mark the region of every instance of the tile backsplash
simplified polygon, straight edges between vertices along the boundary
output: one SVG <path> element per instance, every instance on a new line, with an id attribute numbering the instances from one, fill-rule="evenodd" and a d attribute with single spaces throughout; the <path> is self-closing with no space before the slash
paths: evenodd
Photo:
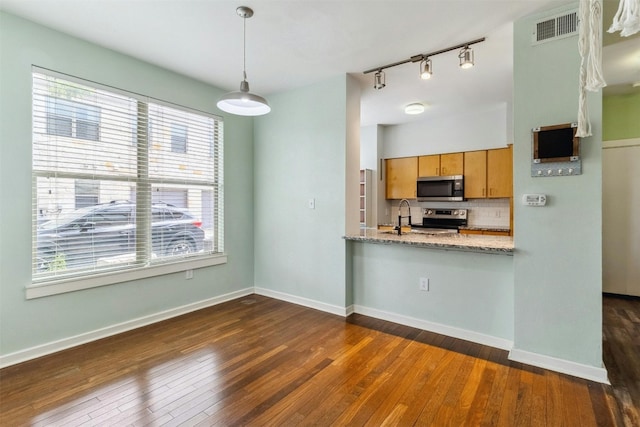
<path id="1" fill-rule="evenodd" d="M 510 200 L 506 199 L 478 199 L 468 200 L 464 202 L 419 202 L 411 201 L 411 211 L 412 223 L 421 223 L 423 215 L 423 209 L 427 208 L 446 209 L 455 209 L 459 208 L 468 209 L 468 226 L 485 227 L 510 228 Z M 390 216 L 384 221 L 378 221 L 382 223 L 397 223 L 398 213 L 398 201 L 387 201 L 389 208 Z M 406 207 L 404 207 L 403 212 L 406 216 Z M 407 219 L 403 219 L 404 224 Z"/>

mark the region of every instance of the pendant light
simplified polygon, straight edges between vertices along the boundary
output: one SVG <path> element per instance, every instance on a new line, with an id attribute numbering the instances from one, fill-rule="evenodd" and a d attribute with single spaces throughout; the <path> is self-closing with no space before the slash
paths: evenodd
<path id="1" fill-rule="evenodd" d="M 246 19 L 253 16 L 253 10 L 245 6 L 241 6 L 236 9 L 236 13 L 243 19 L 243 79 L 240 84 L 240 90 L 227 93 L 218 100 L 217 107 L 222 110 L 229 113 L 244 116 L 257 116 L 269 113 L 271 109 L 266 99 L 249 91 L 249 84 L 247 80 L 246 69 Z"/>

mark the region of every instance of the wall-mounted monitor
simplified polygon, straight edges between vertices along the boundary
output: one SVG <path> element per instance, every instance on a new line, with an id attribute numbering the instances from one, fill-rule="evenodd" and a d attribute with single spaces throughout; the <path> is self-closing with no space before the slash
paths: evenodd
<path id="1" fill-rule="evenodd" d="M 580 138 L 576 137 L 577 123 L 569 123 L 542 127 L 533 129 L 533 163 L 540 163 L 563 162 L 574 162 L 580 160 L 579 146 L 580 148 Z"/>

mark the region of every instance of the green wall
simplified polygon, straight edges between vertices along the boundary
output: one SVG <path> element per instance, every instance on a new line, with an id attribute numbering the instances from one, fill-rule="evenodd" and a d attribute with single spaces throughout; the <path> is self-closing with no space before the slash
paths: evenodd
<path id="1" fill-rule="evenodd" d="M 0 12 L 0 352 L 0 357 L 43 348 L 63 340 L 83 339 L 92 333 L 192 304 L 253 288 L 253 119 L 225 116 L 225 235 L 228 264 L 195 270 L 193 280 L 185 281 L 184 272 L 30 300 L 25 300 L 25 286 L 30 284 L 31 276 L 31 64 L 219 115 L 214 102 L 223 93 L 219 89 L 2 12 Z"/>
<path id="2" fill-rule="evenodd" d="M 320 83 L 270 97 L 271 113 L 255 120 L 255 284 L 259 292 L 266 292 L 286 299 L 292 297 L 309 300 L 326 305 L 328 310 L 343 313 L 349 296 L 347 288 L 346 244 L 342 237 L 345 232 L 345 193 L 347 150 L 347 98 L 350 82 L 349 76 L 342 75 Z M 308 199 L 315 199 L 315 209 L 308 208 Z M 354 168 L 358 171 L 357 158 Z"/>
<path id="3" fill-rule="evenodd" d="M 603 138 L 604 141 L 640 138 L 640 89 L 634 93 L 619 95 L 612 95 L 603 97 L 603 126 L 602 124 Z"/>
<path id="4" fill-rule="evenodd" d="M 515 352 L 521 355 L 538 354 L 597 368 L 602 367 L 602 317 L 601 313 L 602 269 L 602 228 L 601 93 L 589 93 L 588 100 L 593 136 L 581 139 L 582 175 L 561 177 L 531 177 L 531 129 L 536 127 L 577 121 L 579 63 L 578 37 L 570 37 L 534 46 L 531 42 L 531 32 L 535 21 L 562 12 L 565 8 L 530 16 L 515 22 L 514 27 L 514 214 L 516 251 L 514 259 L 515 311 Z M 543 207 L 527 207 L 520 203 L 522 195 L 529 193 L 547 194 L 547 205 Z M 577 1 L 568 7 L 577 8 Z"/>

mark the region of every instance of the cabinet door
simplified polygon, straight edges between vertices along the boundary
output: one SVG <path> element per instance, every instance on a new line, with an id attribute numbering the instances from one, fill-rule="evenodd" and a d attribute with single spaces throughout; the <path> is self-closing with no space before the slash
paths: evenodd
<path id="1" fill-rule="evenodd" d="M 465 198 L 486 198 L 487 166 L 487 150 L 482 150 L 478 151 L 466 152 L 464 154 L 464 187 Z"/>
<path id="2" fill-rule="evenodd" d="M 461 175 L 464 173 L 464 153 L 450 153 L 440 155 L 440 176 Z"/>
<path id="3" fill-rule="evenodd" d="M 415 198 L 418 167 L 418 157 L 408 157 L 406 158 L 387 159 L 385 162 L 386 176 L 386 198 L 389 199 Z"/>
<path id="4" fill-rule="evenodd" d="M 422 177 L 433 176 L 440 176 L 440 155 L 428 155 L 426 156 L 418 156 L 418 176 Z"/>
<path id="5" fill-rule="evenodd" d="M 513 191 L 512 192 L 513 171 L 512 150 L 510 146 L 509 148 L 487 150 L 487 176 L 488 198 L 505 198 L 512 197 Z"/>

